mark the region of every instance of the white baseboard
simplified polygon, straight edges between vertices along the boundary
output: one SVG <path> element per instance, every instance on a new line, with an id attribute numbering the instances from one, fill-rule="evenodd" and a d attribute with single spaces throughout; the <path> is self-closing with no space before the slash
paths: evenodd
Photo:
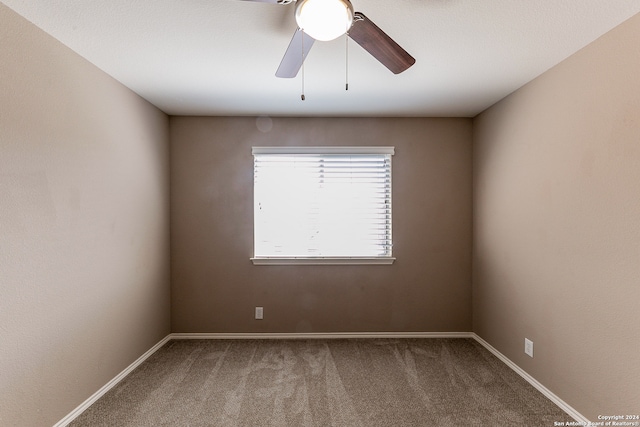
<path id="1" fill-rule="evenodd" d="M 172 338 L 168 335 L 156 344 L 106 384 L 52 427 L 65 427 L 70 423 L 95 402 L 117 384 L 142 363 L 158 350 Z"/>
<path id="2" fill-rule="evenodd" d="M 529 383 L 569 415 L 576 421 L 584 425 L 589 425 L 589 420 L 568 404 L 552 392 L 530 375 L 475 333 L 472 333 L 472 337 L 479 343 Z"/>
<path id="3" fill-rule="evenodd" d="M 52 427 L 65 427 L 136 368 L 170 340 L 188 339 L 329 339 L 404 338 L 472 338 L 479 343 L 543 394 L 569 415 L 577 421 L 587 425 L 590 421 L 561 399 L 475 333 L 471 332 L 360 332 L 348 333 L 341 333 L 173 333 L 168 335 L 145 353 Z"/>
<path id="4" fill-rule="evenodd" d="M 472 332 L 339 332 L 337 333 L 174 333 L 170 334 L 170 339 L 327 339 L 390 338 L 468 338 L 473 338 Z"/>

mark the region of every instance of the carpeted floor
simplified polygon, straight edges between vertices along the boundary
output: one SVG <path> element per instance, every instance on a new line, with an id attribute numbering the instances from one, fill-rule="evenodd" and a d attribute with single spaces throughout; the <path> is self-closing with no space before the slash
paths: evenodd
<path id="1" fill-rule="evenodd" d="M 553 426 L 555 421 L 571 421 L 570 417 L 475 341 L 470 339 L 341 339 L 337 340 L 175 340 L 168 343 L 76 419 L 70 426 L 305 426 L 394 426 Z"/>

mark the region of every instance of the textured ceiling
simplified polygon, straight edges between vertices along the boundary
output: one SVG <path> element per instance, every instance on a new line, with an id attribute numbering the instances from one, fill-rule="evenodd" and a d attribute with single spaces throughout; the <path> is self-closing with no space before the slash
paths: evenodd
<path id="1" fill-rule="evenodd" d="M 395 76 L 352 41 L 349 45 L 349 91 L 345 91 L 345 39 L 315 43 L 305 64 L 305 101 L 300 101 L 302 79 L 277 79 L 274 74 L 296 28 L 293 14 L 294 6 L 232 0 L 0 0 L 14 10 L 167 113 L 177 115 L 389 116 L 473 116 L 561 61 L 609 30 L 640 11 L 640 0 L 352 0 L 355 10 L 363 12 L 415 58 L 417 63 L 404 73 Z"/>

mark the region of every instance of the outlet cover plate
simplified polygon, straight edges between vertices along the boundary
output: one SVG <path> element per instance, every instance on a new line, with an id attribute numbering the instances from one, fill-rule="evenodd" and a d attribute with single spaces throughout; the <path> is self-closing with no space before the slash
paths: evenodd
<path id="1" fill-rule="evenodd" d="M 533 358 L 533 342 L 530 340 L 526 338 L 525 339 L 525 346 L 524 350 L 525 354 L 526 354 Z"/>
<path id="2" fill-rule="evenodd" d="M 255 307 L 255 319 L 260 320 L 264 319 L 263 318 L 263 307 Z"/>

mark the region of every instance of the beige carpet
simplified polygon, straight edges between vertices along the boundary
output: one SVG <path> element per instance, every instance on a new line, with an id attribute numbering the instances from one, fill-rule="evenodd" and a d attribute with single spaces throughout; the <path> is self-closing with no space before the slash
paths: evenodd
<path id="1" fill-rule="evenodd" d="M 350 340 L 175 340 L 168 343 L 76 419 L 71 426 L 354 426 L 553 426 L 555 421 L 571 421 L 570 417 L 475 341 L 471 339 L 356 339 Z"/>

